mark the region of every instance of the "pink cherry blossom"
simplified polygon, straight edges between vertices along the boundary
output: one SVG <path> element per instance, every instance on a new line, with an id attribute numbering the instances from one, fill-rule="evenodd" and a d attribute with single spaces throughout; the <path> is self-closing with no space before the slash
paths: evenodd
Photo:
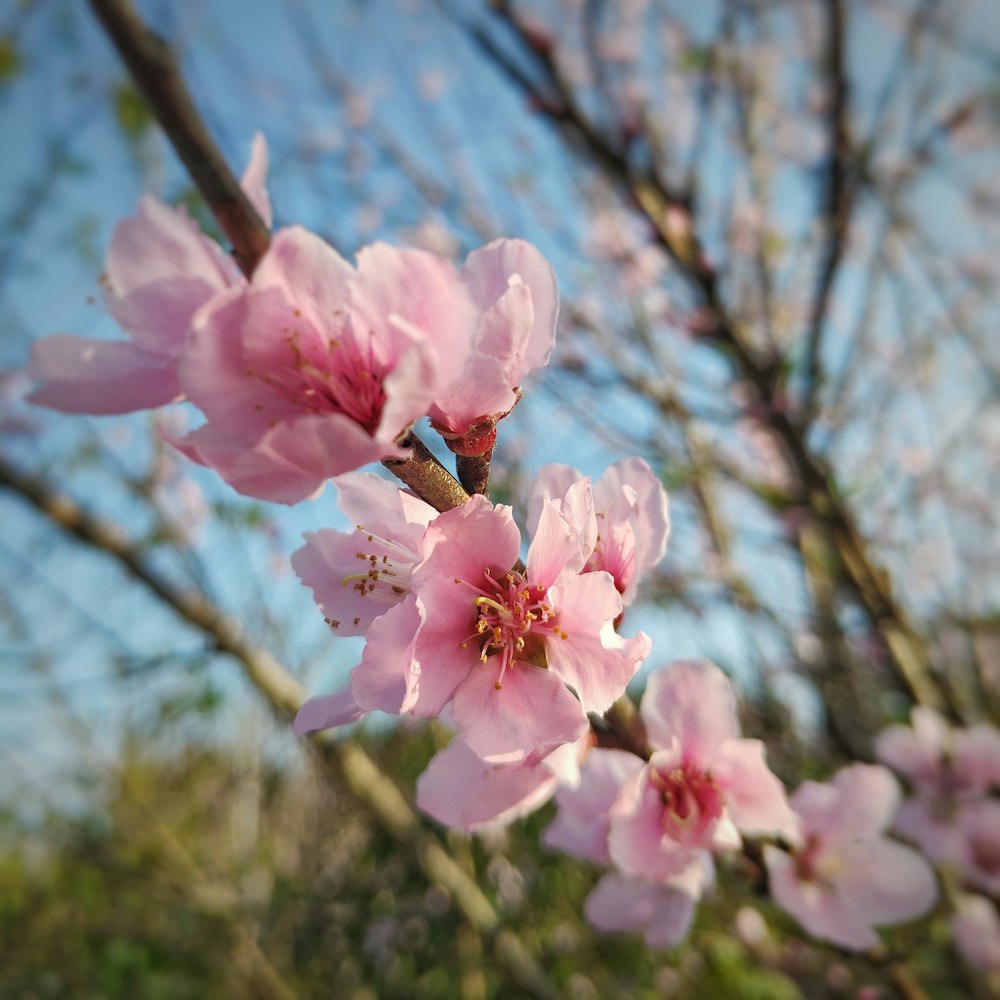
<path id="1" fill-rule="evenodd" d="M 951 921 L 951 929 L 956 947 L 964 959 L 973 967 L 987 973 L 1000 972 L 1000 923 L 995 904 L 985 897 L 967 895 L 958 897 L 956 911 Z"/>
<path id="2" fill-rule="evenodd" d="M 660 561 L 665 553 L 670 527 L 667 495 L 661 483 L 644 460 L 632 457 L 610 466 L 591 490 L 598 528 L 590 550 L 585 553 L 585 572 L 605 571 L 611 574 L 626 606 L 634 600 L 641 575 Z M 532 488 L 528 505 L 530 527 L 536 522 L 545 500 L 564 497 L 568 488 L 582 477 L 580 473 L 567 465 L 551 464 L 541 470 Z"/>
<path id="3" fill-rule="evenodd" d="M 469 832 L 507 825 L 535 810 L 549 800 L 559 784 L 577 780 L 579 773 L 578 758 L 585 748 L 586 736 L 574 743 L 566 743 L 538 761 L 494 764 L 486 762 L 457 737 L 443 750 L 436 754 L 417 782 L 417 806 L 445 826 Z"/>
<path id="4" fill-rule="evenodd" d="M 472 346 L 465 356 L 465 365 L 450 383 L 437 393 L 429 413 L 433 424 L 457 454 L 473 456 L 488 454 L 495 442 L 497 421 L 508 413 L 517 402 L 520 383 L 532 371 L 547 364 L 554 342 L 559 303 L 555 277 L 550 265 L 536 248 L 522 240 L 498 239 L 469 254 L 461 273 L 462 286 L 475 306 L 476 316 L 468 335 Z"/>
<path id="5" fill-rule="evenodd" d="M 542 756 L 562 743 L 575 741 L 586 727 L 587 711 L 604 712 L 622 692 L 650 647 L 645 634 L 626 641 L 615 635 L 611 624 L 622 608 L 611 578 L 605 574 L 579 575 L 579 541 L 556 502 L 548 502 L 528 552 L 526 569 L 519 568 L 520 535 L 509 508 L 476 496 L 462 506 L 440 515 L 428 526 L 424 541 L 426 556 L 410 576 L 411 597 L 377 620 L 370 630 L 361 665 L 355 670 L 353 686 L 358 702 L 367 708 L 437 717 L 450 702 L 450 716 L 462 739 L 482 758 L 500 762 Z"/>
<path id="6" fill-rule="evenodd" d="M 873 927 L 905 921 L 926 912 L 938 896 L 933 870 L 918 852 L 884 837 L 900 800 L 900 788 L 886 767 L 858 764 L 842 769 L 828 785 L 805 781 L 791 800 L 798 819 L 798 828 L 791 838 L 792 854 L 770 845 L 763 849 L 773 898 L 780 907 L 793 916 L 810 934 L 850 949 L 861 950 L 875 946 L 879 939 Z"/>
<path id="7" fill-rule="evenodd" d="M 645 766 L 626 780 L 611 812 L 609 850 L 612 861 L 626 873 L 655 881 L 673 876 L 684 870 L 699 851 L 730 849 L 740 846 L 740 832 L 756 834 L 789 832 L 794 824 L 781 782 L 768 770 L 761 741 L 741 738 L 732 686 L 719 668 L 705 661 L 678 661 L 651 676 L 640 710 L 654 752 Z"/>
<path id="8" fill-rule="evenodd" d="M 137 215 L 116 225 L 106 259 L 103 287 L 107 308 L 128 336 L 128 341 L 114 341 L 58 334 L 35 342 L 26 372 L 41 383 L 28 398 L 31 402 L 69 413 L 118 414 L 160 406 L 184 397 L 176 369 L 194 314 L 217 294 L 245 283 L 230 257 L 181 209 L 172 209 L 149 195 L 140 200 Z M 270 225 L 270 212 L 266 189 L 267 151 L 263 136 L 254 137 L 251 159 L 243 181 L 244 189 Z"/>
<path id="9" fill-rule="evenodd" d="M 893 825 L 896 832 L 916 842 L 930 859 L 957 861 L 962 851 L 962 840 L 957 824 L 958 816 L 965 805 L 979 800 L 992 788 L 1000 787 L 1000 731 L 985 723 L 966 729 L 954 729 L 933 709 L 918 707 L 911 712 L 912 728 L 899 725 L 890 726 L 879 735 L 876 744 L 877 757 L 908 780 L 914 791 L 914 796 L 902 804 Z"/>
<path id="10" fill-rule="evenodd" d="M 585 904 L 585 914 L 594 927 L 607 932 L 642 931 L 648 947 L 656 949 L 672 948 L 681 943 L 688 935 L 697 902 L 705 891 L 714 884 L 714 870 L 710 855 L 700 851 L 679 874 L 665 880 L 653 881 L 616 872 L 606 874 L 591 893 Z"/>
<path id="11" fill-rule="evenodd" d="M 460 291 L 454 269 L 448 262 L 422 251 L 377 244 L 360 251 L 356 270 L 322 239 L 298 226 L 278 231 L 248 285 L 221 296 L 199 314 L 180 365 L 181 382 L 189 398 L 204 412 L 208 422 L 177 444 L 191 459 L 212 467 L 239 492 L 262 499 L 293 504 L 315 492 L 326 480 L 374 461 L 408 454 L 396 442 L 411 424 L 425 414 L 439 390 L 461 371 L 470 346 L 467 333 L 474 320 L 474 306 Z"/>

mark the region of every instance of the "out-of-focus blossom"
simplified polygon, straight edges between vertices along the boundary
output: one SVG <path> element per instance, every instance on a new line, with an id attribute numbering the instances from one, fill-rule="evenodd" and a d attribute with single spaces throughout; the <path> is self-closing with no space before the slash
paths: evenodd
<path id="1" fill-rule="evenodd" d="M 559 788 L 555 794 L 559 813 L 543 834 L 543 842 L 551 847 L 600 864 L 611 864 L 611 858 L 608 849 L 608 838 L 611 809 L 625 780 L 643 767 L 644 762 L 634 754 L 619 750 L 594 748 L 588 752 L 580 769 L 580 778 L 577 783 Z"/>
<path id="2" fill-rule="evenodd" d="M 630 458 L 610 466 L 598 482 L 591 486 L 597 528 L 592 547 L 584 555 L 586 560 L 584 572 L 603 571 L 610 573 L 625 605 L 633 601 L 642 574 L 660 561 L 664 555 L 670 530 L 668 499 L 661 483 L 645 461 L 639 458 Z M 536 525 L 545 500 L 565 497 L 570 486 L 582 478 L 581 473 L 567 465 L 551 464 L 541 470 L 532 488 L 528 503 L 528 523 L 530 528 Z"/>
<path id="3" fill-rule="evenodd" d="M 418 780 L 416 801 L 419 808 L 447 827 L 472 832 L 495 826 L 504 826 L 530 813 L 548 801 L 561 783 L 575 783 L 579 776 L 578 758 L 585 748 L 586 736 L 576 742 L 564 744 L 539 761 L 493 764 L 486 762 L 457 737 L 443 750 L 437 753 Z"/>
<path id="4" fill-rule="evenodd" d="M 967 729 L 953 729 L 934 709 L 918 707 L 911 712 L 912 728 L 896 724 L 883 730 L 876 741 L 876 752 L 879 759 L 905 778 L 915 793 L 901 805 L 894 824 L 895 831 L 916 842 L 932 860 L 959 860 L 962 853 L 962 835 L 957 821 L 963 808 L 982 799 L 990 789 L 1000 786 L 1000 731 L 984 723 Z"/>
<path id="5" fill-rule="evenodd" d="M 986 799 L 964 807 L 957 821 L 960 843 L 958 861 L 959 873 L 967 884 L 1000 898 L 1000 799 Z"/>
<path id="6" fill-rule="evenodd" d="M 1000 973 L 1000 920 L 994 903 L 983 896 L 966 895 L 958 898 L 955 913 L 951 921 L 951 929 L 956 947 L 964 959 L 975 968 L 988 973 Z"/>
<path id="7" fill-rule="evenodd" d="M 181 209 L 172 209 L 149 195 L 140 200 L 137 215 L 117 224 L 108 250 L 102 282 L 107 309 L 129 337 L 124 342 L 57 334 L 34 342 L 26 372 L 39 382 L 28 401 L 68 413 L 118 414 L 160 406 L 184 397 L 177 370 L 195 313 L 217 295 L 246 283 L 229 256 Z M 244 190 L 269 226 L 270 207 L 266 190 L 267 150 L 263 137 L 257 134 L 243 182 Z"/>
<path id="8" fill-rule="evenodd" d="M 640 710 L 654 752 L 645 766 L 626 780 L 612 810 L 609 843 L 611 859 L 624 872 L 649 879 L 664 879 L 681 873 L 700 851 L 733 849 L 740 845 L 740 833 L 789 833 L 795 824 L 781 783 L 766 766 L 762 742 L 741 738 L 732 686 L 721 670 L 710 662 L 680 660 L 651 676 Z"/>
<path id="9" fill-rule="evenodd" d="M 849 949 L 864 950 L 879 943 L 874 927 L 906 921 L 927 911 L 936 900 L 937 890 L 933 870 L 919 853 L 884 836 L 898 807 L 901 792 L 891 773 L 884 766 L 859 764 L 842 769 L 828 785 L 806 781 L 791 798 L 799 826 L 792 838 L 792 854 L 770 845 L 763 848 L 773 899 L 811 934 Z"/>
<path id="10" fill-rule="evenodd" d="M 587 898 L 585 905 L 585 913 L 589 921 L 599 929 L 608 932 L 642 931 L 648 947 L 658 949 L 673 948 L 684 940 L 689 932 L 697 901 L 714 883 L 714 870 L 710 855 L 701 853 L 680 873 L 670 878 L 656 882 L 616 872 L 606 874 Z"/>

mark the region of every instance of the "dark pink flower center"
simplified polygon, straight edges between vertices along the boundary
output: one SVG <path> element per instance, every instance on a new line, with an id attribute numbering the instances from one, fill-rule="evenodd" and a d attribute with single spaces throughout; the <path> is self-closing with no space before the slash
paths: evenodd
<path id="1" fill-rule="evenodd" d="M 567 639 L 569 635 L 558 626 L 556 613 L 546 601 L 547 589 L 528 581 L 520 571 L 512 570 L 497 580 L 488 568 L 484 572 L 485 582 L 482 587 L 466 583 L 476 594 L 473 601 L 477 614 L 474 632 L 459 644 L 465 649 L 471 641 L 481 644 L 481 661 L 485 664 L 490 656 L 500 656 L 499 671 L 495 686 L 500 690 L 506 669 L 518 662 L 529 662 L 545 666 L 544 641 L 549 638 Z"/>
<path id="2" fill-rule="evenodd" d="M 994 833 L 990 835 L 973 835 L 970 839 L 970 851 L 974 865 L 987 875 L 992 877 L 1000 875 L 1000 835 Z"/>
<path id="3" fill-rule="evenodd" d="M 664 829 L 672 838 L 685 845 L 695 845 L 701 843 L 709 829 L 721 816 L 724 804 L 721 790 L 710 773 L 691 765 L 686 764 L 675 768 L 652 770 L 651 775 L 652 783 L 659 793 L 663 806 L 662 820 Z"/>
<path id="4" fill-rule="evenodd" d="M 282 333 L 288 348 L 288 361 L 285 367 L 258 372 L 248 368 L 247 374 L 263 383 L 286 404 L 309 413 L 339 413 L 348 417 L 373 436 L 378 428 L 386 400 L 384 381 L 386 372 L 375 356 L 371 336 L 364 346 L 354 334 L 349 317 L 344 317 L 342 336 L 324 339 L 314 332 L 286 326 Z"/>

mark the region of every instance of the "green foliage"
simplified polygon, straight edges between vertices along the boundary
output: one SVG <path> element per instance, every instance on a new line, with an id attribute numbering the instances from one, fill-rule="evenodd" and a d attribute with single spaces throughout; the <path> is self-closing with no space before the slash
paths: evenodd
<path id="1" fill-rule="evenodd" d="M 90 811 L 72 818 L 51 815 L 41 829 L 27 828 L 11 812 L 0 817 L 0 931 L 0 997 L 187 998 L 272 997 L 260 961 L 299 998 L 516 998 L 519 994 L 493 965 L 488 946 L 460 919 L 444 889 L 428 884 L 413 852 L 387 836 L 327 772 L 310 773 L 264 762 L 256 748 L 219 751 L 192 744 L 166 753 L 133 740 L 123 753 L 121 770 L 93 795 Z M 899 929 L 888 941 L 894 959 L 877 962 L 837 954 L 801 940 L 792 921 L 755 894 L 755 875 L 744 863 L 722 866 L 718 893 L 700 908 L 689 943 L 670 953 L 651 952 L 638 935 L 605 936 L 594 933 L 581 917 L 584 900 L 601 872 L 539 846 L 539 835 L 553 814 L 551 805 L 508 830 L 477 839 L 447 834 L 450 853 L 476 877 L 503 917 L 565 995 L 580 998 L 735 997 L 763 1000 L 851 996 L 863 985 L 878 986 L 889 996 L 892 964 L 903 955 L 934 997 L 956 1000 L 962 995 L 945 935 L 931 936 L 921 924 Z M 374 756 L 407 791 L 445 736 L 434 727 L 399 727 L 387 736 L 362 736 Z M 200 702 L 187 711 L 212 711 Z"/>
<path id="2" fill-rule="evenodd" d="M 14 38 L 8 35 L 0 36 L 0 88 L 10 83 L 20 74 L 24 67 L 22 54 Z"/>
<path id="3" fill-rule="evenodd" d="M 143 97 L 131 82 L 122 80 L 115 88 L 113 98 L 114 116 L 123 134 L 129 142 L 136 142 L 142 139 L 154 123 L 153 117 Z"/>

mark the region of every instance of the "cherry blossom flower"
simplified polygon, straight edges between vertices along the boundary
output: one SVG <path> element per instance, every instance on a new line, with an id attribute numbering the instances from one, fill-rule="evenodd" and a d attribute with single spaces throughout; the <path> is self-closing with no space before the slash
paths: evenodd
<path id="1" fill-rule="evenodd" d="M 138 214 L 117 224 L 108 249 L 102 281 L 107 309 L 129 337 L 128 341 L 115 341 L 59 334 L 41 339 L 33 345 L 26 373 L 41 383 L 28 397 L 30 402 L 69 413 L 116 414 L 156 407 L 184 398 L 176 369 L 195 313 L 218 294 L 246 283 L 229 256 L 182 209 L 171 208 L 149 195 L 139 200 Z M 254 137 L 250 162 L 243 178 L 243 189 L 270 226 L 270 207 L 266 190 L 267 148 L 262 135 Z"/>
<path id="2" fill-rule="evenodd" d="M 915 707 L 911 714 L 912 728 L 896 724 L 883 730 L 876 741 L 876 753 L 879 759 L 908 780 L 915 794 L 901 805 L 894 824 L 895 831 L 917 843 L 930 859 L 958 861 L 962 853 L 962 836 L 957 823 L 959 815 L 965 805 L 981 800 L 990 788 L 1000 787 L 1000 731 L 984 723 L 967 729 L 953 729 L 933 708 Z"/>
<path id="3" fill-rule="evenodd" d="M 559 784 L 579 780 L 578 758 L 585 748 L 587 735 L 577 741 L 564 744 L 540 760 L 493 764 L 486 762 L 457 737 L 443 750 L 436 754 L 417 782 L 417 806 L 445 826 L 469 832 L 507 825 L 540 807 L 551 798 Z"/>
<path id="4" fill-rule="evenodd" d="M 465 365 L 452 382 L 436 394 L 428 416 L 454 453 L 478 457 L 490 453 L 496 438 L 496 424 L 518 402 L 520 384 L 530 372 L 546 364 L 553 349 L 559 303 L 555 277 L 550 265 L 536 248 L 522 240 L 500 239 L 470 253 L 461 272 L 462 286 L 475 305 L 476 317 L 469 334 L 472 348 L 465 356 Z"/>
<path id="5" fill-rule="evenodd" d="M 621 601 L 608 574 L 579 575 L 580 553 L 576 530 L 563 518 L 559 503 L 548 502 L 528 551 L 526 569 L 519 568 L 520 536 L 510 508 L 474 495 L 465 505 L 437 516 L 424 535 L 425 558 L 411 573 L 411 596 L 372 624 L 360 667 L 354 671 L 353 688 L 359 704 L 371 709 L 437 717 L 450 702 L 450 717 L 465 742 L 482 758 L 499 762 L 541 757 L 562 743 L 576 741 L 586 727 L 586 712 L 603 712 L 620 696 L 650 647 L 643 633 L 627 641 L 614 634 L 612 623 L 621 610 Z"/>
<path id="6" fill-rule="evenodd" d="M 923 857 L 914 850 L 884 837 L 898 806 L 901 792 L 890 771 L 878 765 L 854 765 L 843 768 L 828 785 L 807 781 L 796 792 L 791 801 L 798 818 L 798 829 L 790 839 L 793 845 L 792 854 L 768 844 L 763 851 L 773 899 L 812 935 L 856 951 L 872 947 L 880 941 L 873 927 L 905 921 L 926 912 L 938 895 L 933 871 Z"/>
<path id="7" fill-rule="evenodd" d="M 239 492 L 262 499 L 293 504 L 315 492 L 325 480 L 380 459 L 406 456 L 397 441 L 413 421 L 425 414 L 438 389 L 460 371 L 469 348 L 467 332 L 474 318 L 474 307 L 458 290 L 453 266 L 429 253 L 377 244 L 360 251 L 356 270 L 322 239 L 298 226 L 278 231 L 248 285 L 220 297 L 199 314 L 179 369 L 186 394 L 204 413 L 208 422 L 176 444 L 191 458 L 214 469 Z"/>
<path id="8" fill-rule="evenodd" d="M 965 960 L 973 967 L 987 973 L 1000 972 L 1000 923 L 995 904 L 986 897 L 966 895 L 958 897 L 956 911 L 951 921 L 951 928 L 956 948 Z"/>
<path id="9" fill-rule="evenodd" d="M 678 661 L 651 677 L 640 709 L 654 752 L 645 766 L 627 779 L 611 811 L 609 850 L 612 861 L 625 873 L 659 881 L 684 871 L 699 851 L 731 849 L 740 846 L 740 833 L 784 833 L 793 829 L 793 819 L 780 781 L 768 770 L 761 741 L 741 738 L 732 686 L 719 668 L 705 661 Z"/>
<path id="10" fill-rule="evenodd" d="M 590 551 L 585 553 L 585 572 L 606 571 L 612 576 L 626 606 L 635 598 L 637 586 L 642 574 L 660 561 L 665 553 L 670 527 L 667 495 L 661 483 L 644 460 L 632 457 L 610 466 L 592 489 L 597 528 Z M 566 465 L 552 464 L 541 470 L 532 488 L 528 504 L 528 522 L 530 528 L 536 523 L 545 500 L 564 497 L 568 488 L 582 477 L 578 471 Z"/>

